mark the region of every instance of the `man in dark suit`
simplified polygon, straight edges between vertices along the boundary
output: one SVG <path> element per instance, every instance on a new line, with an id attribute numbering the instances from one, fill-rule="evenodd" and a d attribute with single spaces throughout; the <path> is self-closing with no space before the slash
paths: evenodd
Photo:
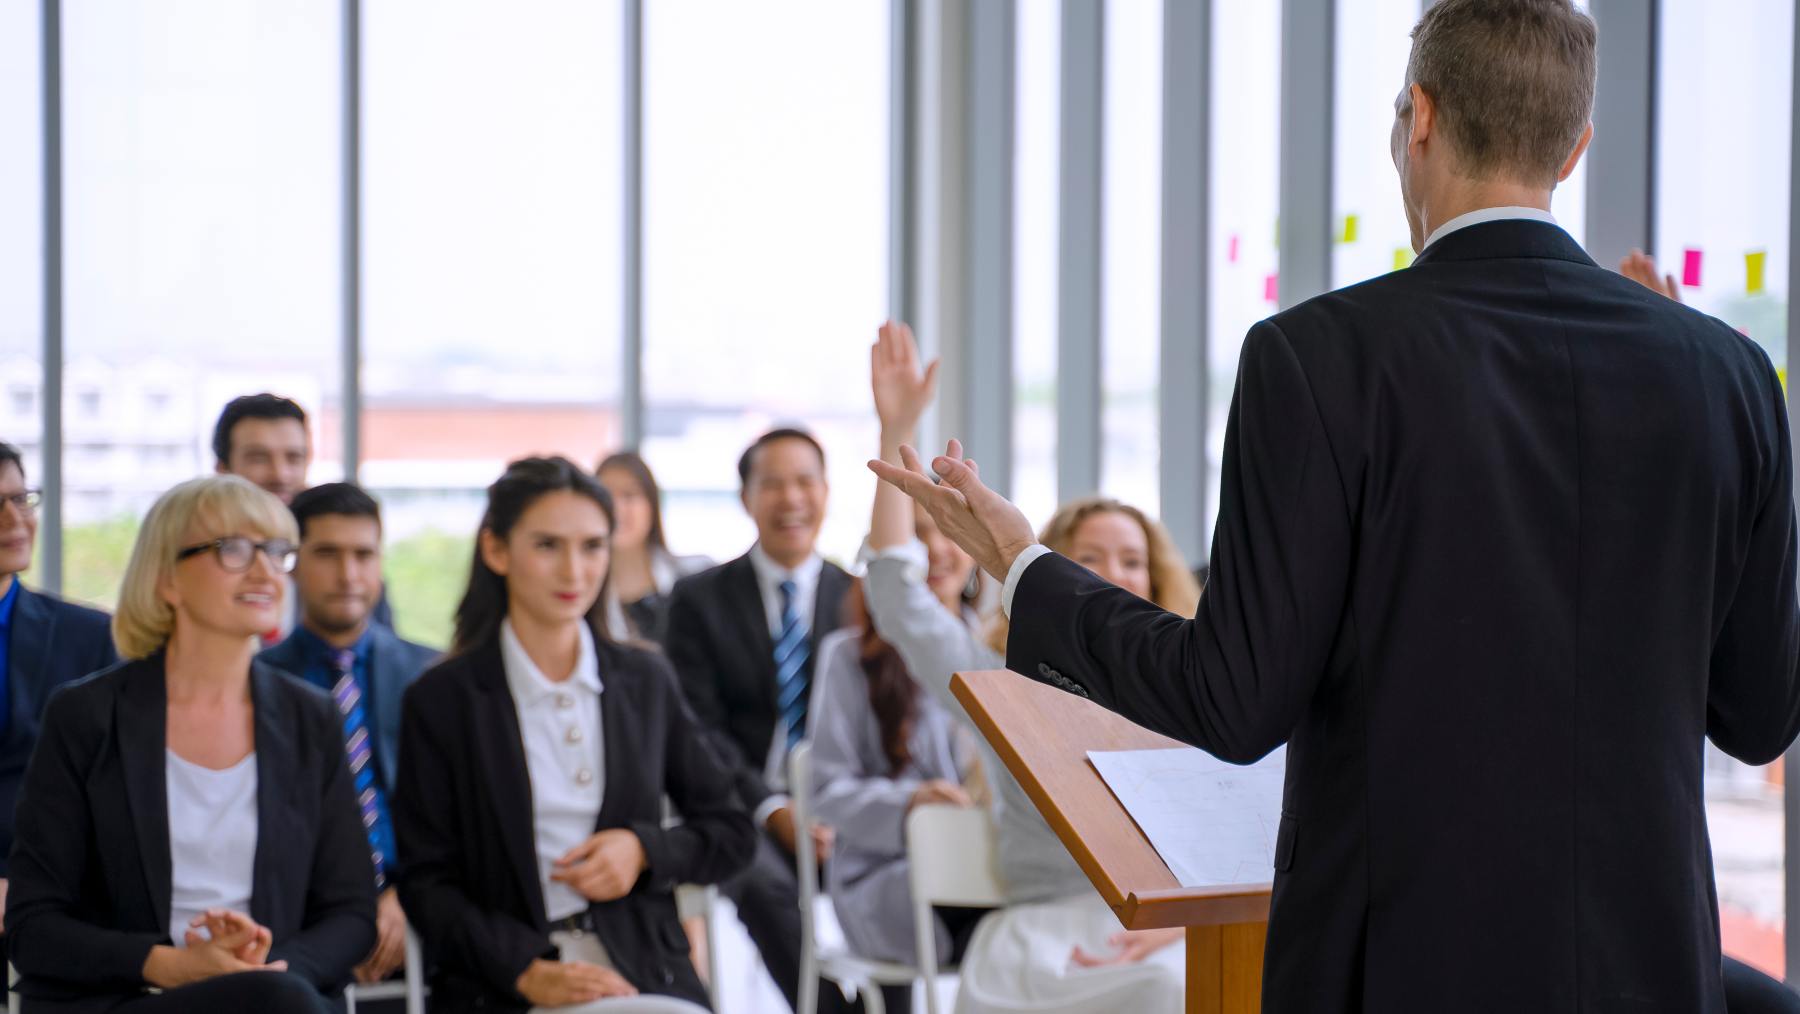
<path id="1" fill-rule="evenodd" d="M 0 441 L 0 913 L 4 912 L 7 890 L 7 859 L 13 840 L 15 801 L 27 762 L 37 742 L 43 710 L 50 695 L 58 686 L 118 662 L 107 615 L 24 587 L 21 576 L 33 559 L 40 492 L 27 486 L 22 456 L 14 446 Z M 0 957 L 4 956 L 6 939 L 0 931 Z"/>
<path id="2" fill-rule="evenodd" d="M 830 848 L 828 829 L 797 830 L 784 792 L 787 751 L 804 737 L 814 652 L 823 637 L 841 625 L 842 600 L 851 580 L 842 569 L 822 559 L 815 548 L 828 497 L 823 449 L 811 435 L 796 429 L 776 429 L 758 439 L 740 458 L 741 500 L 757 527 L 758 541 L 745 556 L 679 581 L 671 594 L 665 646 L 696 716 L 710 731 L 708 740 L 732 768 L 739 795 L 763 830 L 756 858 L 747 870 L 723 884 L 773 977 L 792 1005 L 797 999 L 800 927 L 794 855 L 797 840 L 811 839 L 823 858 Z M 822 1006 L 829 1010 L 837 990 L 821 990 Z"/>
<path id="3" fill-rule="evenodd" d="M 1290 744 L 1264 975 L 1264 1012 L 1722 1012 L 1726 1005 L 1702 786 L 1702 736 L 1751 764 L 1774 760 L 1800 730 L 1800 632 L 1789 432 L 1781 387 L 1765 353 L 1731 329 L 1598 267 L 1548 216 L 1552 187 L 1571 172 L 1591 135 L 1595 25 L 1566 0 L 1438 0 L 1420 20 L 1391 140 L 1418 257 L 1413 268 L 1304 302 L 1251 329 L 1230 414 L 1210 580 L 1196 618 L 1171 616 L 1035 545 L 1023 515 L 982 484 L 956 445 L 933 463 L 948 484 L 934 488 L 909 449 L 905 469 L 876 463 L 1005 585 L 1009 665 L 1235 762 Z"/>
<path id="4" fill-rule="evenodd" d="M 338 706 L 376 870 L 379 892 L 377 945 L 367 960 L 355 970 L 360 982 L 375 982 L 389 977 L 403 962 L 406 922 L 394 886 L 399 865 L 386 801 L 392 796 L 397 768 L 403 690 L 429 666 L 438 653 L 424 646 L 405 641 L 371 616 L 381 591 L 381 524 L 378 503 L 357 485 L 334 482 L 302 491 L 289 504 L 302 536 L 292 580 L 299 603 L 299 625 L 283 642 L 263 652 L 260 659 L 329 692 Z"/>

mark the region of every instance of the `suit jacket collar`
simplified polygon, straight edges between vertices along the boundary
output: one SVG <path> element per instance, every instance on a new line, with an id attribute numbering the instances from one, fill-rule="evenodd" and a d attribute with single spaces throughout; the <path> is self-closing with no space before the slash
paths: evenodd
<path id="1" fill-rule="evenodd" d="M 748 553 L 725 565 L 721 582 L 726 599 L 725 605 L 738 625 L 737 640 L 751 657 L 757 671 L 767 670 L 771 679 L 767 680 L 769 700 L 774 701 L 774 642 L 770 632 L 755 565 Z"/>
<path id="2" fill-rule="evenodd" d="M 50 599 L 27 588 L 15 577 L 16 594 L 8 645 L 7 688 L 13 719 L 6 737 L 8 741 L 35 731 L 35 718 L 26 721 L 25 716 L 32 715 L 41 704 L 31 691 L 31 674 L 43 673 L 48 661 L 47 655 L 55 633 L 57 614 Z"/>
<path id="3" fill-rule="evenodd" d="M 486 698 L 486 706 L 478 707 L 473 717 L 477 731 L 475 747 L 482 755 L 479 767 L 488 782 L 487 794 L 493 805 L 495 820 L 519 890 L 528 904 L 535 926 L 545 928 L 548 923 L 536 862 L 531 788 L 517 712 L 509 688 L 499 641 L 497 636 L 466 655 L 476 686 Z"/>
<path id="4" fill-rule="evenodd" d="M 811 632 L 811 638 L 815 649 L 825 636 L 843 625 L 842 607 L 844 595 L 849 589 L 851 577 L 842 569 L 828 562 L 823 567 L 820 577 Z"/>
<path id="5" fill-rule="evenodd" d="M 1506 219 L 1467 226 L 1444 236 L 1424 250 L 1415 261 L 1415 266 L 1432 263 L 1476 260 L 1532 258 L 1561 260 L 1591 266 L 1596 264 L 1575 240 L 1559 226 L 1532 220 Z"/>
<path id="6" fill-rule="evenodd" d="M 160 652 L 136 663 L 138 670 L 123 680 L 114 721 L 125 765 L 127 800 L 137 832 L 138 849 L 158 926 L 167 926 L 170 916 L 172 877 L 166 790 L 167 710 L 165 656 Z M 294 811 L 293 795 L 298 788 L 292 775 L 298 769 L 298 746 L 291 732 L 292 721 L 279 682 L 287 677 L 261 661 L 252 661 L 250 677 L 257 776 L 258 833 L 253 868 L 251 917 L 267 924 L 271 917 L 266 907 L 279 892 L 275 883 L 286 857 L 280 854 L 288 815 Z"/>

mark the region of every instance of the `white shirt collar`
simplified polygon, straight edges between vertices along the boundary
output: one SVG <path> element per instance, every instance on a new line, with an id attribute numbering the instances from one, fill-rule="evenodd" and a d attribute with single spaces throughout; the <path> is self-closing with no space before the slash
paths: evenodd
<path id="1" fill-rule="evenodd" d="M 751 548 L 749 556 L 759 578 L 759 583 L 766 588 L 777 588 L 783 580 L 793 580 L 803 596 L 817 584 L 823 565 L 823 558 L 815 552 L 799 565 L 791 570 L 784 568 L 770 557 L 758 543 Z"/>
<path id="2" fill-rule="evenodd" d="M 1557 225 L 1555 217 L 1548 211 L 1536 208 L 1519 206 L 1506 206 L 1480 209 L 1460 215 L 1441 225 L 1430 234 L 1423 247 L 1427 249 L 1449 234 L 1469 226 L 1503 220 L 1528 220 Z"/>
<path id="3" fill-rule="evenodd" d="M 502 657 L 509 689 L 513 697 L 523 705 L 531 705 L 570 689 L 583 690 L 597 696 L 604 690 L 599 674 L 597 653 L 592 633 L 585 622 L 579 624 L 580 644 L 577 661 L 571 679 L 560 683 L 550 680 L 531 659 L 516 634 L 509 618 L 503 621 L 501 629 Z"/>

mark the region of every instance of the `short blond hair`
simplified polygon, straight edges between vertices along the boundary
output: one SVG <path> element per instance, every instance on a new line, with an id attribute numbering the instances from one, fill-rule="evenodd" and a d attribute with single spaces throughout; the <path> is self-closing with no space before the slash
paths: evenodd
<path id="1" fill-rule="evenodd" d="M 1075 535 L 1085 521 L 1100 514 L 1115 513 L 1125 516 L 1140 526 L 1146 537 L 1151 600 L 1155 605 L 1184 617 L 1192 617 L 1197 610 L 1201 592 L 1199 584 L 1167 529 L 1140 509 L 1112 498 L 1096 496 L 1078 499 L 1062 505 L 1043 529 L 1038 540 L 1051 551 L 1066 554 L 1071 550 Z M 1004 611 L 995 612 L 988 628 L 988 643 L 998 654 L 1005 655 L 1010 623 Z"/>
<path id="2" fill-rule="evenodd" d="M 215 475 L 183 482 L 164 493 L 151 508 L 140 527 L 124 578 L 111 630 L 120 656 L 127 659 L 142 659 L 165 647 L 174 629 L 175 612 L 158 591 L 164 577 L 175 564 L 178 551 L 191 539 L 190 530 L 197 527 L 204 531 L 199 540 L 242 534 L 297 541 L 297 527 L 290 512 L 276 497 L 237 475 Z"/>

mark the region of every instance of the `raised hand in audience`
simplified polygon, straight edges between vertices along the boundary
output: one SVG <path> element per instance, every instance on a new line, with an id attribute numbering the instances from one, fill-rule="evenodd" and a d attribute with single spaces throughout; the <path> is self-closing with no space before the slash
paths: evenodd
<path id="1" fill-rule="evenodd" d="M 566 884 L 591 901 L 613 901 L 629 893 L 649 864 L 641 840 L 631 830 L 614 828 L 597 832 L 557 860 L 551 879 Z"/>
<path id="2" fill-rule="evenodd" d="M 889 320 L 879 328 L 877 342 L 871 349 L 871 386 L 877 413 L 884 433 L 891 431 L 909 441 L 923 413 L 935 396 L 940 361 L 934 360 L 921 368 L 919 351 L 912 331 L 907 323 Z"/>
<path id="3" fill-rule="evenodd" d="M 145 981 L 160 988 L 169 989 L 229 974 L 248 971 L 286 971 L 287 961 L 268 962 L 267 957 L 272 945 L 272 933 L 243 913 L 214 909 L 195 917 L 185 935 L 185 947 L 159 945 L 152 947 L 141 970 Z"/>
<path id="4" fill-rule="evenodd" d="M 957 783 L 939 779 L 924 781 L 915 791 L 908 804 L 908 810 L 924 805 L 939 804 L 963 807 L 973 806 L 973 801 L 963 787 Z"/>
<path id="5" fill-rule="evenodd" d="M 1655 259 L 1635 247 L 1620 263 L 1619 270 L 1621 274 L 1668 298 L 1681 302 L 1681 288 L 1673 274 L 1659 274 Z"/>
<path id="6" fill-rule="evenodd" d="M 577 961 L 563 962 L 535 958 L 515 983 L 516 990 L 536 1007 L 557 1007 L 594 1001 L 602 998 L 635 996 L 639 993 L 630 983 L 615 971 L 598 965 Z"/>
<path id="7" fill-rule="evenodd" d="M 1108 945 L 1116 949 L 1112 955 L 1093 955 L 1078 945 L 1073 950 L 1070 959 L 1073 964 L 1090 968 L 1141 962 L 1157 951 L 1182 939 L 1185 930 L 1177 928 L 1136 931 L 1120 931 L 1108 939 Z"/>
<path id="8" fill-rule="evenodd" d="M 359 983 L 374 983 L 384 981 L 398 969 L 405 960 L 405 942 L 407 922 L 395 888 L 389 887 L 379 895 L 377 911 L 377 944 L 365 962 L 355 968 L 354 975 Z"/>

